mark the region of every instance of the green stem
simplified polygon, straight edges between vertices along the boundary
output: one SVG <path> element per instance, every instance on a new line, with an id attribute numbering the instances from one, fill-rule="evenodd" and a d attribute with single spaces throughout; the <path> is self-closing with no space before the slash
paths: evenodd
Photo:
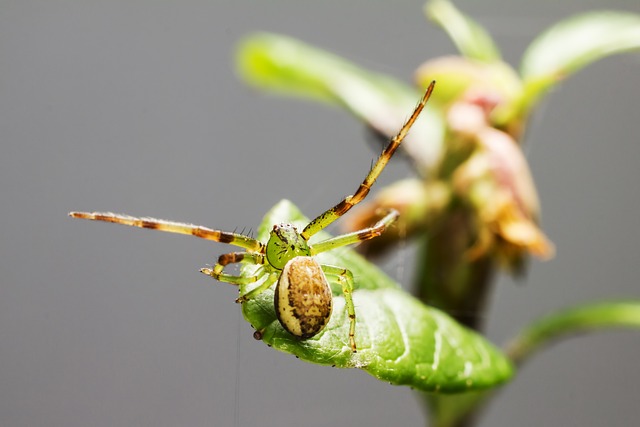
<path id="1" fill-rule="evenodd" d="M 480 413 L 481 405 L 492 392 L 489 391 L 447 395 L 441 395 L 423 393 L 422 398 L 429 410 L 430 427 L 470 427 L 476 424 Z"/>
<path id="2" fill-rule="evenodd" d="M 495 266 L 492 258 L 486 257 L 471 261 L 465 254 L 472 240 L 472 225 L 471 214 L 462 208 L 454 208 L 444 216 L 444 221 L 432 230 L 428 236 L 417 278 L 418 297 L 426 304 L 442 309 L 462 324 L 477 331 L 482 331 L 487 296 L 490 291 Z M 449 395 L 441 394 L 420 394 L 429 412 L 430 424 L 433 427 L 470 427 L 476 424 L 477 417 L 490 391 Z"/>
<path id="3" fill-rule="evenodd" d="M 462 324 L 477 331 L 482 330 L 486 301 L 494 271 L 494 264 L 491 258 L 485 257 L 470 261 L 466 255 L 466 251 L 472 241 L 471 232 L 471 214 L 463 209 L 454 209 L 447 214 L 445 220 L 428 237 L 417 280 L 418 296 L 425 304 L 436 307 L 446 312 Z"/>

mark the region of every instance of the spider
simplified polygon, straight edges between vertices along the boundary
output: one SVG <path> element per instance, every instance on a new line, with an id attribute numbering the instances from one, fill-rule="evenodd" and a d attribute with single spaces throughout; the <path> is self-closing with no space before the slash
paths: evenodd
<path id="1" fill-rule="evenodd" d="M 275 224 L 266 243 L 242 234 L 217 230 L 191 224 L 150 218 L 98 212 L 70 212 L 71 217 L 108 222 L 181 234 L 192 235 L 200 238 L 233 245 L 246 250 L 241 252 L 233 252 L 221 255 L 214 267 L 201 268 L 201 272 L 222 282 L 238 285 L 257 283 L 256 287 L 237 298 L 236 302 L 243 303 L 250 300 L 277 283 L 274 295 L 274 304 L 277 317 L 283 328 L 298 339 L 307 339 L 320 333 L 329 321 L 332 310 L 332 292 L 326 276 L 335 277 L 342 288 L 347 312 L 350 321 L 348 341 L 351 351 L 355 353 L 357 349 L 355 338 L 356 314 L 352 295 L 354 277 L 347 268 L 321 264 L 314 258 L 316 254 L 377 237 L 396 220 L 399 214 L 394 210 L 387 211 L 381 219 L 371 227 L 334 237 L 311 245 L 307 242 L 314 235 L 328 226 L 364 199 L 372 186 L 421 113 L 433 90 L 436 82 L 432 82 L 409 118 L 395 137 L 390 140 L 354 194 L 346 197 L 336 205 L 316 217 L 300 233 L 293 225 L 286 223 Z M 225 273 L 225 266 L 241 262 L 250 263 L 260 266 L 254 276 L 247 277 Z M 261 336 L 258 330 L 256 337 Z"/>

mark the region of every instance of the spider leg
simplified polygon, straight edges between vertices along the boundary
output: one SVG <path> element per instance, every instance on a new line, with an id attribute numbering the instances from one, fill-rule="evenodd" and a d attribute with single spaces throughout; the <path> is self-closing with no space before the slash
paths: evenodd
<path id="1" fill-rule="evenodd" d="M 353 293 L 353 282 L 354 284 L 353 274 L 348 270 L 344 268 L 322 264 L 321 267 L 324 273 L 328 275 L 336 276 L 341 286 L 345 301 L 348 316 L 350 320 L 349 335 L 349 344 L 353 353 L 357 352 L 355 338 L 356 316 L 352 293 Z"/>
<path id="2" fill-rule="evenodd" d="M 267 278 L 260 285 L 244 294 L 240 296 L 236 299 L 236 303 L 243 303 L 254 298 L 277 282 L 280 272 L 274 272 L 269 274 Z"/>
<path id="3" fill-rule="evenodd" d="M 230 264 L 242 262 L 248 262 L 252 264 L 260 265 L 264 264 L 264 255 L 258 253 L 244 252 L 232 252 L 220 256 L 216 265 L 212 268 L 203 268 L 199 271 L 204 274 L 212 277 L 219 281 L 229 283 L 235 285 L 242 285 L 256 282 L 261 275 L 260 273 L 249 277 L 238 276 L 222 273 L 225 267 Z"/>
<path id="4" fill-rule="evenodd" d="M 145 217 L 136 217 L 125 215 L 110 213 L 95 212 L 91 213 L 83 212 L 70 212 L 69 217 L 101 221 L 168 232 L 173 233 L 189 235 L 222 243 L 226 243 L 246 249 L 252 252 L 263 252 L 263 244 L 259 241 L 250 237 L 241 234 L 222 231 L 192 224 L 171 221 Z"/>
<path id="5" fill-rule="evenodd" d="M 319 242 L 311 246 L 311 253 L 313 255 L 347 245 L 353 244 L 380 236 L 388 226 L 389 226 L 398 219 L 399 213 L 394 209 L 390 209 L 388 213 L 371 227 L 338 236 Z"/>
<path id="6" fill-rule="evenodd" d="M 354 206 L 362 201 L 367 195 L 378 177 L 403 140 L 425 106 L 434 88 L 435 81 L 432 81 L 422 98 L 414 110 L 412 114 L 400 130 L 397 135 L 392 138 L 372 167 L 370 171 L 353 195 L 348 196 L 332 208 L 326 211 L 317 217 L 308 224 L 301 233 L 302 237 L 308 240 L 309 238 L 332 223 L 347 212 Z"/>

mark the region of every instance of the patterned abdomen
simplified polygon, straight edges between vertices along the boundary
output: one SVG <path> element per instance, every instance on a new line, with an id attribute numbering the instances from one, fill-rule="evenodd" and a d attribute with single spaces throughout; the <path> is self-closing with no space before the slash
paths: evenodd
<path id="1" fill-rule="evenodd" d="M 300 338 L 309 338 L 319 333 L 326 325 L 330 318 L 332 310 L 332 291 L 319 263 L 311 257 L 299 256 L 289 261 L 283 269 L 275 290 L 275 308 L 278 319 L 284 328 L 293 335 Z"/>

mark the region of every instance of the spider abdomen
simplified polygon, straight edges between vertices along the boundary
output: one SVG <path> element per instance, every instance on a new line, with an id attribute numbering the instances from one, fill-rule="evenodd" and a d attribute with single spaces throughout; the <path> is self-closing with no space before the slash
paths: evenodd
<path id="1" fill-rule="evenodd" d="M 289 261 L 284 268 L 276 286 L 274 299 L 276 312 L 278 319 L 284 328 L 293 335 L 300 338 L 309 338 L 319 333 L 326 325 L 330 318 L 332 310 L 332 294 L 330 286 L 324 274 L 320 265 L 314 258 L 305 256 L 298 256 Z"/>

